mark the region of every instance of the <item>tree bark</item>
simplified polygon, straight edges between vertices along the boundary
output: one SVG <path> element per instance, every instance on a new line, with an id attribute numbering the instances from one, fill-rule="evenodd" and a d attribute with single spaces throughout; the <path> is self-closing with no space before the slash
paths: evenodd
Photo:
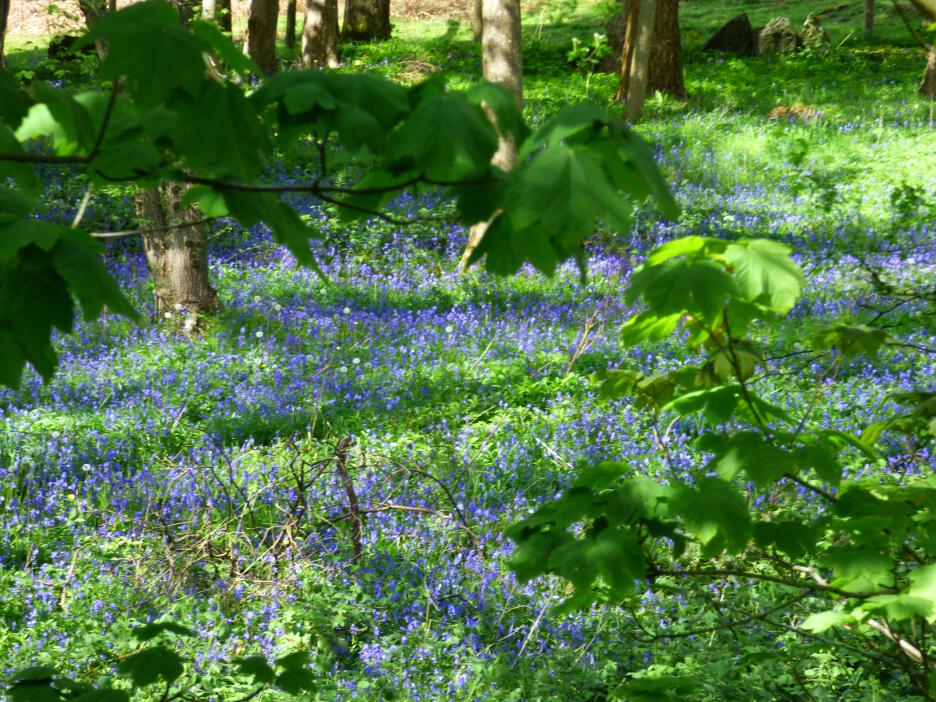
<path id="1" fill-rule="evenodd" d="M 875 14 L 875 0 L 864 0 L 864 37 L 869 40 L 873 37 Z"/>
<path id="2" fill-rule="evenodd" d="M 222 30 L 228 34 L 232 34 L 232 11 L 231 0 L 216 0 L 216 14 L 215 18 Z"/>
<path id="3" fill-rule="evenodd" d="M 290 49 L 294 48 L 296 40 L 297 10 L 297 4 L 296 0 L 287 0 L 285 37 L 285 46 Z"/>
<path id="4" fill-rule="evenodd" d="M 391 36 L 390 13 L 390 0 L 346 0 L 345 4 L 344 23 L 341 34 L 347 39 L 354 41 L 386 40 Z"/>
<path id="5" fill-rule="evenodd" d="M 472 28 L 473 38 L 476 41 L 481 41 L 483 29 L 483 0 L 469 0 L 470 4 L 469 10 L 470 14 Z"/>
<path id="6" fill-rule="evenodd" d="M 650 53 L 646 93 L 662 92 L 681 100 L 687 99 L 688 95 L 685 87 L 681 57 L 679 19 L 678 20 L 679 0 L 658 0 L 654 4 L 656 9 Z M 641 0 L 627 0 L 625 9 L 626 15 L 626 25 L 621 64 L 621 80 L 616 98 L 620 102 L 626 100 L 637 41 L 641 5 Z"/>
<path id="7" fill-rule="evenodd" d="M 277 71 L 276 45 L 279 5 L 278 0 L 251 0 L 248 19 L 246 48 L 249 55 L 265 75 L 271 75 Z"/>
<path id="8" fill-rule="evenodd" d="M 519 0 L 483 0 L 482 35 L 482 70 L 484 79 L 502 86 L 511 93 L 519 109 L 523 108 L 522 66 L 521 5 Z M 509 171 L 516 165 L 517 146 L 512 136 L 499 129 L 494 112 L 485 106 L 485 111 L 499 133 L 498 149 L 492 159 L 492 164 L 504 171 Z M 472 226 L 460 263 L 461 270 L 467 270 L 468 260 L 485 235 L 490 222 L 481 222 Z"/>
<path id="9" fill-rule="evenodd" d="M 11 0 L 0 0 L 0 68 L 6 68 L 6 61 L 4 51 L 5 39 L 7 28 Z"/>
<path id="10" fill-rule="evenodd" d="M 164 182 L 158 189 L 137 192 L 136 199 L 137 214 L 144 232 L 142 238 L 149 269 L 155 288 L 157 317 L 178 320 L 179 326 L 187 331 L 197 330 L 200 315 L 212 314 L 218 307 L 218 296 L 209 281 L 206 237 L 200 213 L 192 207 L 180 208 L 185 187 L 179 183 Z"/>
<path id="11" fill-rule="evenodd" d="M 202 0 L 202 19 L 209 21 L 215 21 L 217 13 L 216 8 L 216 0 Z"/>
<path id="12" fill-rule="evenodd" d="M 624 119 L 632 123 L 637 121 L 642 117 L 649 77 L 649 65 L 654 29 L 656 6 L 654 0 L 640 0 L 636 45 L 630 66 L 624 113 Z"/>
<path id="13" fill-rule="evenodd" d="M 936 99 L 936 46 L 931 46 L 928 51 L 927 62 L 923 77 L 918 87 L 918 92 L 923 96 L 931 100 Z"/>
<path id="14" fill-rule="evenodd" d="M 78 6 L 85 20 L 86 27 L 90 29 L 97 21 L 107 13 L 108 5 L 101 0 L 78 0 Z M 95 47 L 99 57 L 103 61 L 106 56 L 107 49 L 105 43 L 101 41 L 95 41 Z"/>
<path id="15" fill-rule="evenodd" d="M 337 50 L 338 34 L 338 11 L 337 0 L 306 0 L 306 5 L 301 50 L 301 61 L 303 66 L 314 68 L 334 67 L 338 65 L 338 54 Z"/>

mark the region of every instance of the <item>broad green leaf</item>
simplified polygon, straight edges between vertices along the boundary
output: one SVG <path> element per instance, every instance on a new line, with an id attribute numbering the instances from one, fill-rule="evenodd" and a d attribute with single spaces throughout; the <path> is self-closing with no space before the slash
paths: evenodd
<path id="1" fill-rule="evenodd" d="M 622 343 L 626 346 L 632 346 L 645 340 L 653 342 L 662 340 L 671 335 L 675 330 L 683 316 L 681 312 L 666 316 L 659 316 L 650 311 L 645 311 L 629 319 L 621 328 Z"/>
<path id="2" fill-rule="evenodd" d="M 23 682 L 50 682 L 55 676 L 57 672 L 54 667 L 46 665 L 37 665 L 15 670 L 9 677 L 10 683 Z"/>
<path id="3" fill-rule="evenodd" d="M 27 95 L 22 91 L 11 73 L 7 71 L 0 71 L 0 124 L 4 124 L 9 128 L 15 130 L 28 111 L 29 103 Z"/>
<path id="4" fill-rule="evenodd" d="M 580 593 L 588 592 L 596 585 L 599 578 L 609 588 L 612 599 L 621 599 L 634 592 L 635 581 L 646 576 L 646 561 L 635 532 L 630 529 L 606 528 L 592 538 L 571 539 L 551 552 L 548 562 L 549 570 L 570 581 Z"/>
<path id="5" fill-rule="evenodd" d="M 740 387 L 736 385 L 724 385 L 685 392 L 677 396 L 662 407 L 663 411 L 673 411 L 681 415 L 689 414 L 700 411 L 708 418 L 717 423 L 725 422 L 733 416 L 741 396 Z"/>
<path id="6" fill-rule="evenodd" d="M 823 566 L 833 568 L 835 579 L 832 584 L 854 592 L 865 592 L 877 590 L 883 587 L 891 587 L 894 583 L 893 571 L 895 564 L 892 560 L 875 549 L 862 546 L 834 546 L 827 549 L 820 560 Z"/>
<path id="7" fill-rule="evenodd" d="M 655 675 L 651 676 L 634 678 L 624 683 L 614 690 L 610 699 L 619 702 L 685 702 L 692 699 L 698 688 L 697 682 L 691 676 Z"/>
<path id="8" fill-rule="evenodd" d="M 181 660 L 178 654 L 163 646 L 156 646 L 143 649 L 121 660 L 118 665 L 118 671 L 122 674 L 130 677 L 136 687 L 142 687 L 162 681 L 166 683 L 172 683 L 182 675 L 184 668 Z"/>
<path id="9" fill-rule="evenodd" d="M 820 634 L 832 628 L 845 624 L 854 622 L 855 618 L 853 614 L 837 610 L 831 610 L 813 614 L 806 618 L 800 627 L 815 634 Z"/>
<path id="10" fill-rule="evenodd" d="M 195 185 L 188 188 L 183 197 L 180 206 L 182 209 L 196 203 L 206 217 L 222 217 L 228 215 L 229 211 L 223 194 L 214 189 L 209 186 L 201 185 Z"/>
<path id="11" fill-rule="evenodd" d="M 887 619 L 893 621 L 901 621 L 916 618 L 927 619 L 933 614 L 934 602 L 930 599 L 920 597 L 907 594 L 887 594 L 870 597 L 864 600 L 861 605 L 862 610 L 868 612 L 883 610 Z"/>
<path id="12" fill-rule="evenodd" d="M 0 161 L 0 183 L 7 177 L 12 178 L 17 185 L 28 195 L 37 196 L 41 191 L 41 185 L 35 171 L 33 164 L 8 161 Z M 0 123 L 0 154 L 21 155 L 25 153 L 20 142 L 11 130 L 6 126 Z M 8 213 L 7 208 L 0 208 L 0 213 Z"/>
<path id="13" fill-rule="evenodd" d="M 650 267 L 659 265 L 670 259 L 681 256 L 693 256 L 701 253 L 714 243 L 721 243 L 723 251 L 725 242 L 721 240 L 693 235 L 667 242 L 653 249 L 646 258 L 644 265 Z"/>
<path id="14" fill-rule="evenodd" d="M 801 269 L 789 256 L 790 248 L 774 241 L 760 239 L 735 242 L 727 246 L 724 255 L 726 262 L 730 265 L 740 293 L 749 302 L 762 302 L 778 313 L 785 314 L 791 309 L 801 294 L 804 278 Z"/>
<path id="15" fill-rule="evenodd" d="M 801 558 L 815 549 L 816 542 L 820 535 L 812 525 L 798 521 L 782 520 L 783 521 L 757 522 L 753 526 L 754 541 L 761 549 L 774 548 L 792 558 L 797 559 Z"/>
<path id="16" fill-rule="evenodd" d="M 724 549 L 733 554 L 745 549 L 752 532 L 750 514 L 743 498 L 727 481 L 717 478 L 705 477 L 698 481 L 695 488 L 677 486 L 673 488 L 670 500 L 670 512 L 672 516 L 678 516 L 685 525 L 687 530 L 705 546 L 703 553 L 706 557 L 714 556 Z"/>
<path id="17" fill-rule="evenodd" d="M 609 487 L 625 475 L 631 472 L 631 467 L 626 463 L 614 461 L 604 461 L 598 464 L 585 468 L 572 485 L 579 487 L 584 487 L 593 490 L 600 490 Z"/>
<path id="18" fill-rule="evenodd" d="M 83 39 L 83 43 L 100 40 L 107 42 L 109 49 L 101 67 L 101 78 L 114 81 L 124 77 L 127 90 L 143 108 L 153 107 L 167 101 L 179 90 L 193 97 L 198 95 L 202 86 L 207 80 L 204 53 L 212 47 L 180 26 L 177 12 L 170 4 L 159 0 L 144 0 L 103 16 L 97 20 Z"/>
<path id="19" fill-rule="evenodd" d="M 452 94 L 433 94 L 421 100 L 394 133 L 389 150 L 389 162 L 407 170 L 416 169 L 432 181 L 448 181 L 460 179 L 486 170 L 497 148 L 497 134 L 481 108 L 466 101 L 463 97 Z"/>
<path id="20" fill-rule="evenodd" d="M 134 320 L 139 319 L 137 313 L 121 292 L 116 282 L 109 274 L 97 253 L 100 247 L 83 233 L 72 230 L 65 230 L 62 238 L 52 251 L 52 264 L 81 305 L 86 319 L 96 319 L 105 306 L 116 313 L 124 315 Z"/>
<path id="21" fill-rule="evenodd" d="M 239 673 L 253 678 L 253 682 L 259 684 L 269 683 L 276 677 L 273 669 L 264 657 L 258 655 L 237 659 L 234 662 Z"/>
<path id="22" fill-rule="evenodd" d="M 239 75 L 245 77 L 251 74 L 259 75 L 260 71 L 252 59 L 234 43 L 232 39 L 227 35 L 214 23 L 197 19 L 192 21 L 190 26 L 192 33 L 211 49 L 213 54 L 219 58 L 230 69 Z"/>
<path id="23" fill-rule="evenodd" d="M 10 702 L 61 702 L 62 698 L 60 691 L 54 688 L 47 682 L 22 682 L 12 685 L 7 692 L 7 700 Z"/>
<path id="24" fill-rule="evenodd" d="M 570 142 L 583 142 L 585 138 L 600 133 L 609 121 L 608 113 L 594 105 L 586 103 L 579 103 L 563 109 L 547 120 L 525 140 L 518 150 L 518 160 L 523 161 L 544 146 L 555 146 Z"/>
<path id="25" fill-rule="evenodd" d="M 277 675 L 274 682 L 274 686 L 292 695 L 298 695 L 304 692 L 315 690 L 317 686 L 317 678 L 311 671 L 299 669 L 289 669 Z"/>
<path id="26" fill-rule="evenodd" d="M 249 227 L 262 220 L 270 228 L 276 242 L 286 245 L 301 264 L 314 266 L 315 262 L 309 247 L 309 239 L 321 236 L 316 231 L 306 225 L 293 208 L 280 201 L 276 194 L 260 193 L 232 189 L 221 191 L 228 210 L 243 226 Z"/>
<path id="27" fill-rule="evenodd" d="M 21 141 L 42 137 L 51 137 L 58 153 L 65 155 L 89 151 L 96 138 L 96 132 L 91 117 L 86 108 L 71 95 L 63 90 L 47 87 L 34 89 L 34 103 L 16 131 L 16 137 Z"/>
<path id="28" fill-rule="evenodd" d="M 546 572 L 550 553 L 558 545 L 571 537 L 551 532 L 540 531 L 524 537 L 512 529 L 507 533 L 518 542 L 508 565 L 514 572 L 520 582 L 526 582 Z"/>
<path id="29" fill-rule="evenodd" d="M 90 690 L 75 697 L 69 698 L 69 702 L 129 702 L 130 698 L 126 691 L 106 688 L 104 689 L 98 689 Z"/>
<path id="30" fill-rule="evenodd" d="M 806 468 L 812 469 L 819 478 L 833 486 L 838 485 L 842 477 L 842 467 L 837 460 L 834 451 L 822 444 L 798 447 L 793 453 L 794 459 L 801 469 Z"/>
<path id="31" fill-rule="evenodd" d="M 488 82 L 483 82 L 471 87 L 465 95 L 469 102 L 483 107 L 493 113 L 496 118 L 498 131 L 509 136 L 516 145 L 520 145 L 527 135 L 528 131 L 512 94 L 502 86 Z"/>
<path id="32" fill-rule="evenodd" d="M 894 339 L 882 329 L 859 325 L 831 324 L 821 324 L 814 327 L 812 333 L 813 344 L 819 348 L 833 348 L 838 350 L 848 359 L 860 354 L 865 354 L 873 358 L 883 345 Z"/>
<path id="33" fill-rule="evenodd" d="M 21 371 L 26 361 L 23 351 L 17 341 L 16 337 L 8 327 L 4 326 L 0 319 L 0 384 L 14 388 L 19 388 Z"/>
<path id="34" fill-rule="evenodd" d="M 792 456 L 787 452 L 769 443 L 763 435 L 757 432 L 738 432 L 730 436 L 723 451 L 710 462 L 708 469 L 717 471 L 725 480 L 732 480 L 742 469 L 759 488 L 771 484 L 787 473 L 795 472 L 795 464 Z"/>
<path id="35" fill-rule="evenodd" d="M 642 297 L 652 313 L 663 316 L 686 312 L 708 325 L 713 325 L 719 318 L 729 297 L 735 293 L 735 283 L 722 266 L 712 261 L 705 260 L 691 261 L 683 259 L 671 259 L 655 266 L 643 266 L 632 275 L 625 299 L 631 303 Z"/>
<path id="36" fill-rule="evenodd" d="M 213 81 L 205 81 L 199 95 L 179 101 L 178 108 L 179 119 L 176 124 L 178 141 L 184 158 L 195 171 L 212 174 L 222 177 L 228 176 L 248 182 L 252 182 L 261 169 L 263 156 L 268 152 L 266 138 L 254 111 L 240 90 L 232 85 L 222 85 Z"/>
<path id="37" fill-rule="evenodd" d="M 907 591 L 907 594 L 926 599 L 932 602 L 936 602 L 936 565 L 927 565 L 917 568 L 909 573 L 910 586 Z"/>
<path id="38" fill-rule="evenodd" d="M 194 632 L 190 629 L 174 622 L 169 621 L 163 622 L 154 622 L 134 629 L 130 632 L 136 640 L 144 642 L 148 641 L 163 633 L 167 632 L 183 636 L 194 636 Z"/>

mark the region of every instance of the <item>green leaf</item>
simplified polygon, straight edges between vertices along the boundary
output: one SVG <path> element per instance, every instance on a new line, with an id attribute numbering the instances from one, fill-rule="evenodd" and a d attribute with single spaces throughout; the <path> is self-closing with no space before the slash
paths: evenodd
<path id="1" fill-rule="evenodd" d="M 723 240 L 693 235 L 670 241 L 654 248 L 647 256 L 644 265 L 650 267 L 659 265 L 670 259 L 681 256 L 693 257 L 698 254 L 702 254 L 714 248 L 721 254 L 727 244 Z"/>
<path id="2" fill-rule="evenodd" d="M 143 642 L 148 641 L 163 633 L 168 632 L 182 636 L 195 636 L 194 631 L 181 625 L 171 621 L 155 622 L 133 629 L 131 633 L 136 640 Z"/>
<path id="3" fill-rule="evenodd" d="M 588 488 L 592 490 L 600 490 L 608 487 L 616 482 L 623 476 L 632 472 L 631 468 L 627 463 L 612 461 L 604 461 L 596 465 L 585 468 L 574 482 L 572 486 Z"/>
<path id="4" fill-rule="evenodd" d="M 266 138 L 255 112 L 238 87 L 229 84 L 223 85 L 210 80 L 203 84 L 200 95 L 180 101 L 176 126 L 179 145 L 184 158 L 194 170 L 223 177 L 229 176 L 248 182 L 254 179 L 262 167 L 262 158 L 268 152 Z"/>
<path id="5" fill-rule="evenodd" d="M 75 697 L 69 698 L 69 702 L 129 702 L 130 698 L 127 692 L 120 690 L 107 688 L 103 689 L 97 689 L 88 691 Z"/>
<path id="6" fill-rule="evenodd" d="M 275 678 L 275 674 L 273 669 L 264 657 L 258 655 L 237 659 L 234 662 L 237 667 L 238 672 L 244 675 L 251 676 L 254 683 L 261 684 L 272 682 Z"/>
<path id="7" fill-rule="evenodd" d="M 18 163 L 10 161 L 0 161 L 0 179 L 7 177 L 12 178 L 16 183 L 26 194 L 36 196 L 41 192 L 42 187 L 36 174 L 34 165 L 27 163 Z M 0 123 L 0 153 L 15 155 L 21 155 L 25 153 L 20 142 L 11 130 L 4 125 Z M 5 208 L 0 209 L 0 213 L 6 213 L 10 211 Z"/>
<path id="8" fill-rule="evenodd" d="M 31 666 L 14 671 L 9 678 L 10 683 L 25 682 L 41 682 L 46 683 L 51 682 L 57 673 L 54 667 L 46 665 L 40 665 L 36 666 Z"/>
<path id="9" fill-rule="evenodd" d="M 802 468 L 811 468 L 820 479 L 834 486 L 838 485 L 842 478 L 842 467 L 836 459 L 835 452 L 824 444 L 798 447 L 793 453 L 795 462 Z"/>
<path id="10" fill-rule="evenodd" d="M 193 97 L 197 96 L 206 80 L 206 67 L 203 53 L 212 49 L 206 42 L 180 26 L 178 15 L 172 6 L 160 0 L 145 0 L 100 17 L 81 41 L 85 44 L 99 40 L 107 42 L 109 49 L 101 67 L 101 77 L 105 80 L 115 81 L 124 76 L 127 90 L 144 109 L 167 102 L 179 89 Z"/>
<path id="11" fill-rule="evenodd" d="M 862 546 L 834 546 L 827 549 L 821 560 L 823 566 L 833 568 L 836 578 L 831 584 L 848 590 L 856 592 L 867 592 L 893 586 L 894 579 L 893 574 L 894 562 L 889 558 L 875 549 Z"/>
<path id="12" fill-rule="evenodd" d="M 801 294 L 804 278 L 801 269 L 789 256 L 790 248 L 774 241 L 760 239 L 735 242 L 727 246 L 724 256 L 726 261 L 731 267 L 741 295 L 749 302 L 761 302 L 777 313 L 785 314 L 791 309 Z"/>
<path id="13" fill-rule="evenodd" d="M 143 649 L 121 660 L 118 666 L 118 671 L 122 674 L 130 677 L 136 687 L 144 687 L 162 680 L 167 683 L 172 683 L 183 674 L 184 668 L 179 655 L 163 646 L 156 646 Z"/>
<path id="14" fill-rule="evenodd" d="M 626 346 L 632 346 L 645 340 L 653 342 L 660 341 L 671 335 L 675 330 L 683 316 L 681 312 L 666 316 L 658 316 L 655 312 L 645 311 L 629 319 L 621 328 L 622 343 Z"/>
<path id="15" fill-rule="evenodd" d="M 613 693 L 610 699 L 623 702 L 685 702 L 691 699 L 698 689 L 696 681 L 690 676 L 655 675 L 646 677 L 633 678 L 619 686 Z"/>
<path id="16" fill-rule="evenodd" d="M 743 498 L 727 481 L 718 478 L 706 477 L 699 480 L 696 488 L 674 486 L 670 500 L 672 516 L 678 516 L 691 534 L 697 538 L 705 547 L 703 554 L 707 558 L 727 549 L 728 553 L 737 553 L 745 548 L 752 533 L 750 514 Z"/>
<path id="17" fill-rule="evenodd" d="M 936 565 L 928 565 L 917 568 L 909 573 L 910 585 L 906 594 L 926 599 L 932 602 L 936 602 Z"/>
<path id="18" fill-rule="evenodd" d="M 710 462 L 708 469 L 717 471 L 722 478 L 730 481 L 742 469 L 759 488 L 771 484 L 787 473 L 795 472 L 793 456 L 787 452 L 769 443 L 763 435 L 757 432 L 739 432 L 731 435 L 721 452 Z"/>
<path id="19" fill-rule="evenodd" d="M 646 576 L 646 561 L 635 532 L 631 529 L 608 528 L 601 530 L 595 538 L 571 539 L 553 551 L 548 560 L 549 570 L 569 580 L 580 593 L 590 591 L 598 578 L 608 587 L 612 599 L 621 599 L 633 593 L 636 581 Z"/>
<path id="20" fill-rule="evenodd" d="M 105 306 L 116 313 L 124 315 L 134 320 L 139 320 L 138 314 L 120 290 L 116 282 L 109 274 L 97 253 L 100 247 L 88 236 L 75 230 L 65 230 L 61 239 L 52 252 L 52 263 L 55 269 L 67 284 L 72 295 L 77 298 L 83 310 L 86 319 L 96 319 Z"/>
<path id="21" fill-rule="evenodd" d="M 11 702 L 61 702 L 62 698 L 61 693 L 47 682 L 40 682 L 21 682 L 13 685 L 7 692 L 7 699 Z"/>
<path id="22" fill-rule="evenodd" d="M 0 325 L 0 384 L 14 388 L 18 388 L 22 369 L 26 361 L 24 354 L 17 341 L 16 337 L 7 327 Z"/>
<path id="23" fill-rule="evenodd" d="M 253 60 L 233 42 L 231 38 L 227 35 L 214 23 L 196 19 L 191 22 L 190 27 L 193 34 L 211 49 L 213 54 L 219 58 L 229 68 L 239 75 L 245 77 L 251 74 L 259 75 L 261 72 Z"/>
<path id="24" fill-rule="evenodd" d="M 802 624 L 800 627 L 815 634 L 820 634 L 832 628 L 856 621 L 854 615 L 838 610 L 831 610 L 812 614 Z"/>
<path id="25" fill-rule="evenodd" d="M 520 145 L 527 136 L 528 131 L 514 97 L 510 92 L 500 85 L 488 82 L 484 82 L 471 87 L 466 93 L 466 97 L 470 103 L 491 109 L 496 118 L 498 131 L 512 138 L 514 144 Z"/>
<path id="26" fill-rule="evenodd" d="M 302 692 L 315 690 L 317 686 L 317 678 L 311 671 L 296 669 L 291 669 L 283 672 L 277 675 L 274 682 L 275 687 L 293 695 L 298 695 Z"/>
<path id="27" fill-rule="evenodd" d="M 497 134 L 480 107 L 470 103 L 460 96 L 447 93 L 429 95 L 420 101 L 394 134 L 390 149 L 389 160 L 408 170 L 415 168 L 431 180 L 448 181 L 486 171 L 498 145 Z"/>
<path id="28" fill-rule="evenodd" d="M 865 354 L 873 358 L 881 347 L 894 339 L 883 330 L 862 325 L 822 324 L 814 327 L 812 333 L 813 344 L 819 348 L 830 348 L 838 350 L 848 359 L 861 354 Z"/>
<path id="29" fill-rule="evenodd" d="M 201 185 L 192 185 L 185 193 L 180 204 L 180 208 L 185 208 L 196 203 L 206 217 L 221 217 L 226 216 L 229 212 L 223 194 L 214 189 L 209 186 Z"/>
<path id="30" fill-rule="evenodd" d="M 793 559 L 798 559 L 803 557 L 814 550 L 819 534 L 814 526 L 797 521 L 783 520 L 782 521 L 756 522 L 753 527 L 754 541 L 761 549 L 774 548 Z"/>
<path id="31" fill-rule="evenodd" d="M 642 297 L 652 313 L 663 316 L 686 312 L 708 325 L 714 324 L 720 316 L 727 300 L 735 291 L 735 283 L 720 264 L 707 260 L 670 259 L 658 265 L 641 267 L 632 275 L 625 299 L 631 303 Z"/>
<path id="32" fill-rule="evenodd" d="M 96 138 L 96 132 L 88 110 L 72 96 L 64 91 L 48 87 L 34 89 L 34 97 L 36 101 L 16 131 L 16 137 L 21 141 L 42 137 L 51 137 L 59 154 L 68 155 L 81 151 L 89 151 Z"/>
<path id="33" fill-rule="evenodd" d="M 933 614 L 934 602 L 926 598 L 905 594 L 886 594 L 873 596 L 864 600 L 861 605 L 862 610 L 868 612 L 883 610 L 887 619 L 893 621 L 901 621 L 916 618 L 927 619 Z"/>
<path id="34" fill-rule="evenodd" d="M 4 124 L 11 129 L 15 130 L 28 112 L 29 102 L 27 95 L 22 91 L 11 73 L 7 71 L 0 71 L 0 123 Z"/>
<path id="35" fill-rule="evenodd" d="M 315 262 L 309 246 L 309 239 L 321 237 L 318 232 L 306 225 L 293 208 L 280 201 L 276 195 L 272 194 L 232 190 L 221 190 L 228 210 L 243 226 L 249 227 L 262 220 L 271 230 L 275 241 L 287 246 L 300 263 L 315 267 Z"/>
<path id="36" fill-rule="evenodd" d="M 661 409 L 665 411 L 673 411 L 681 415 L 689 414 L 700 411 L 710 420 L 717 423 L 723 423 L 732 417 L 741 397 L 740 386 L 734 385 L 723 385 L 686 392 L 679 395 L 664 405 Z"/>

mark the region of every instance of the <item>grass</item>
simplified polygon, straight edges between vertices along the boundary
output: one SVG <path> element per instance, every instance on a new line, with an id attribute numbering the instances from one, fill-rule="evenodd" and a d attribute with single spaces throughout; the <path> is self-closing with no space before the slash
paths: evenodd
<path id="1" fill-rule="evenodd" d="M 652 370 L 685 362 L 687 353 L 675 343 L 623 351 L 616 330 L 628 311 L 619 295 L 633 266 L 652 244 L 686 233 L 772 237 L 791 243 L 810 274 L 809 291 L 790 319 L 758 337 L 774 356 L 798 347 L 810 321 L 859 318 L 875 294 L 849 255 L 890 241 L 907 252 L 881 261 L 896 282 L 910 286 L 933 275 L 931 215 L 936 179 L 931 107 L 913 91 L 924 61 L 904 42 L 897 20 L 880 10 L 881 45 L 867 46 L 853 36 L 827 55 L 732 59 L 700 53 L 699 46 L 718 23 L 743 9 L 756 25 L 779 13 L 799 22 L 812 5 L 784 2 L 714 3 L 683 3 L 688 104 L 654 97 L 641 132 L 652 140 L 685 213 L 679 223 L 666 223 L 643 211 L 634 232 L 596 234 L 586 286 L 569 267 L 550 280 L 526 272 L 507 280 L 453 273 L 465 233 L 442 222 L 398 230 L 375 220 L 348 229 L 314 209 L 308 211 L 337 242 L 319 247 L 326 279 L 300 268 L 262 232 L 216 231 L 211 268 L 224 306 L 202 339 L 180 339 L 157 327 L 112 320 L 81 325 L 74 337 L 61 339 L 62 370 L 47 386 L 32 376 L 22 392 L 0 391 L 0 656 L 4 669 L 50 661 L 88 680 L 110 675 L 110 657 L 127 651 L 129 627 L 155 617 L 170 617 L 196 629 L 198 637 L 180 642 L 205 680 L 226 699 L 245 693 L 245 681 L 222 675 L 224 659 L 308 648 L 323 682 L 316 699 L 600 700 L 631 671 L 652 670 L 690 675 L 699 682 L 698 700 L 915 700 L 901 675 L 866 664 L 845 646 L 835 648 L 767 621 L 696 637 L 667 637 L 730 615 L 757 612 L 777 601 L 776 588 L 727 582 L 690 590 L 665 581 L 626 610 L 606 607 L 566 616 L 553 611 L 564 585 L 553 580 L 519 584 L 505 565 L 513 549 L 502 529 L 563 488 L 577 469 L 603 459 L 626 460 L 636 472 L 658 477 L 668 468 L 653 443 L 650 418 L 629 403 L 600 401 L 593 373 L 612 366 Z M 531 119 L 584 97 L 584 77 L 564 61 L 572 35 L 588 36 L 602 25 L 599 7 L 544 4 L 526 13 L 525 88 Z M 392 41 L 346 48 L 346 64 L 413 81 L 429 68 L 464 86 L 478 74 L 479 55 L 464 26 L 441 20 L 399 22 Z M 856 360 L 824 387 L 824 423 L 852 430 L 881 416 L 889 393 L 933 384 L 933 355 L 890 351 L 876 364 Z M 345 492 L 328 460 L 339 438 L 354 436 L 350 464 L 356 492 L 371 512 L 364 525 L 362 562 L 353 563 Z M 111 246 L 107 259 L 140 308 L 149 312 L 150 298 L 138 245 Z M 816 395 L 814 375 L 780 376 L 765 380 L 767 398 L 803 413 Z M 94 196 L 88 216 L 96 227 L 118 225 L 132 215 L 118 191 Z M 52 213 L 73 211 L 82 190 L 64 174 L 53 173 Z M 796 103 L 814 105 L 822 115 L 814 122 L 767 121 L 770 108 Z M 670 450 L 685 466 L 697 459 L 688 446 L 696 427 L 688 422 L 671 426 Z M 931 333 L 909 305 L 895 330 L 931 347 Z M 860 25 L 854 9 L 827 21 L 835 45 Z M 594 76 L 589 99 L 612 108 L 615 76 Z M 33 54 L 12 54 L 13 65 L 41 72 Z M 792 620 L 810 611 L 808 599 L 792 610 Z M 400 208 L 433 207 L 433 202 L 402 201 Z"/>

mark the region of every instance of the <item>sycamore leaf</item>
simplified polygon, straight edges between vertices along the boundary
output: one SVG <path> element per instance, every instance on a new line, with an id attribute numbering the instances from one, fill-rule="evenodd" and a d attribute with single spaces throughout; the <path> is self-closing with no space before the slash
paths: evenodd
<path id="1" fill-rule="evenodd" d="M 859 325 L 831 324 L 821 324 L 814 327 L 811 335 L 814 345 L 820 348 L 833 348 L 839 350 L 847 359 L 861 354 L 865 354 L 873 358 L 883 345 L 894 339 L 882 329 Z"/>
<path id="2" fill-rule="evenodd" d="M 830 610 L 810 615 L 801 625 L 802 628 L 815 634 L 820 634 L 831 628 L 856 621 L 854 615 L 844 612 L 836 610 Z"/>
<path id="3" fill-rule="evenodd" d="M 867 612 L 883 610 L 888 620 L 899 621 L 916 618 L 928 618 L 933 614 L 934 602 L 930 599 L 901 593 L 897 594 L 876 595 L 866 599 L 861 604 L 860 609 Z"/>
<path id="4" fill-rule="evenodd" d="M 271 682 L 275 677 L 274 670 L 263 656 L 257 655 L 238 659 L 234 661 L 239 673 L 253 678 L 253 682 L 257 684 L 263 684 Z"/>
<path id="5" fill-rule="evenodd" d="M 251 58 L 235 44 L 233 40 L 220 29 L 215 23 L 196 19 L 191 22 L 190 27 L 193 35 L 200 39 L 205 44 L 211 48 L 213 53 L 229 68 L 239 75 L 245 77 L 251 74 L 260 75 L 260 70 Z"/>
<path id="6" fill-rule="evenodd" d="M 162 681 L 166 683 L 172 683 L 182 675 L 184 669 L 181 659 L 178 654 L 163 646 L 156 646 L 143 649 L 121 660 L 118 666 L 118 671 L 122 674 L 130 677 L 136 687 L 142 687 Z"/>
<path id="7" fill-rule="evenodd" d="M 735 283 L 722 266 L 713 261 L 703 260 L 670 259 L 658 265 L 641 267 L 632 275 L 625 299 L 631 303 L 641 297 L 648 306 L 650 311 L 661 316 L 686 312 L 710 325 L 714 323 L 721 314 L 728 298 L 735 293 Z"/>
<path id="8" fill-rule="evenodd" d="M 670 515 L 679 517 L 688 531 L 706 547 L 702 552 L 705 557 L 714 556 L 724 549 L 733 554 L 745 549 L 752 532 L 750 514 L 743 498 L 727 481 L 718 478 L 706 477 L 698 481 L 695 488 L 677 486 L 673 489 L 670 501 Z"/>
<path id="9" fill-rule="evenodd" d="M 762 302 L 778 313 L 785 314 L 791 309 L 800 295 L 804 284 L 803 273 L 797 264 L 789 257 L 790 248 L 775 241 L 760 239 L 733 242 L 726 247 L 724 255 L 725 261 L 730 265 L 740 293 L 748 302 Z"/>
<path id="10" fill-rule="evenodd" d="M 151 640 L 162 633 L 169 632 L 177 635 L 190 636 L 194 636 L 194 632 L 190 629 L 171 621 L 155 622 L 133 629 L 131 633 L 136 640 L 144 642 Z"/>

